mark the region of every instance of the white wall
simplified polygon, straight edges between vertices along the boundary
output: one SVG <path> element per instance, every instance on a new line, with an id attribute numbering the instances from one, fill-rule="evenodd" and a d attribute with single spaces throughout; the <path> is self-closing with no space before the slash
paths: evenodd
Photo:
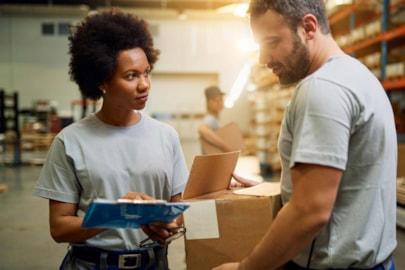
<path id="1" fill-rule="evenodd" d="M 5 32 L 9 32 L 9 37 L 6 43 L 0 43 L 0 51 L 7 51 L 8 62 L 0 61 L 0 70 L 4 70 L 4 76 L 0 76 L 0 86 L 4 85 L 7 91 L 19 90 L 21 107 L 28 107 L 32 105 L 32 101 L 41 99 L 57 101 L 60 109 L 65 110 L 70 110 L 70 101 L 79 98 L 77 87 L 74 83 L 70 82 L 68 74 L 68 49 L 67 36 L 43 36 L 41 33 L 41 22 L 66 22 L 77 20 L 77 18 L 60 18 L 56 19 L 51 17 L 47 18 L 27 17 L 10 17 L 1 18 L 1 22 L 8 21 L 8 29 L 3 29 L 3 24 L 1 23 L 1 33 Z"/>
<path id="2" fill-rule="evenodd" d="M 11 89 L 11 79 L 12 81 L 11 74 L 12 66 L 10 65 L 11 59 L 11 50 L 10 37 L 11 33 L 10 20 L 8 17 L 0 17 L 0 88 Z"/>
<path id="3" fill-rule="evenodd" d="M 66 36 L 41 36 L 41 22 L 56 22 L 77 21 L 79 17 L 36 17 L 9 15 L 0 15 L 0 86 L 10 90 L 16 90 L 20 92 L 22 106 L 30 106 L 33 100 L 40 99 L 47 99 L 56 100 L 59 105 L 59 110 L 70 110 L 70 101 L 79 98 L 79 93 L 76 85 L 69 80 L 68 71 L 68 42 Z M 237 18 L 211 19 L 207 18 L 191 19 L 183 21 L 175 19 L 146 19 L 152 24 L 158 26 L 158 33 L 155 37 L 155 46 L 161 50 L 160 58 L 155 68 L 155 73 L 204 74 L 218 74 L 218 84 L 225 92 L 229 91 L 238 73 L 248 56 L 238 49 L 239 40 L 250 37 L 249 27 L 246 21 Z M 223 114 L 223 122 L 234 121 L 238 123 L 244 131 L 248 129 L 248 105 L 247 100 L 242 98 L 233 109 Z M 154 99 L 154 107 L 159 108 L 159 102 L 164 109 L 168 99 Z M 198 89 L 203 85 L 199 84 Z M 195 95 L 200 95 L 199 91 Z"/>

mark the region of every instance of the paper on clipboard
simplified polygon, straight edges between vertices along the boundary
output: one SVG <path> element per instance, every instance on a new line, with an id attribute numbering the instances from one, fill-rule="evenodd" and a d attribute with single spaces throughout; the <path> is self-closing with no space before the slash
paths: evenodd
<path id="1" fill-rule="evenodd" d="M 239 151 L 243 149 L 243 138 L 242 133 L 237 124 L 232 122 L 222 127 L 215 131 L 215 132 L 220 138 L 224 140 L 231 149 L 233 151 Z M 205 140 L 201 138 L 202 149 L 204 154 L 210 154 L 223 153 L 223 151 Z"/>
<path id="2" fill-rule="evenodd" d="M 184 213 L 184 222 L 187 229 L 186 236 L 188 240 L 203 239 L 210 239 L 219 238 L 218 218 L 217 215 L 215 200 L 203 200 L 201 201 L 190 202 L 190 206 L 189 210 Z"/>
<path id="3" fill-rule="evenodd" d="M 239 150 L 234 152 L 230 152 L 218 154 L 197 156 L 195 157 L 190 171 L 190 175 L 183 195 L 183 199 L 188 199 L 214 192 L 224 190 L 228 188 L 232 177 L 232 174 L 236 166 L 237 161 L 239 154 Z"/>
<path id="4" fill-rule="evenodd" d="M 281 186 L 280 187 L 280 182 L 264 182 L 254 186 L 233 191 L 234 194 L 242 195 L 259 196 L 272 196 L 280 194 L 280 190 Z"/>

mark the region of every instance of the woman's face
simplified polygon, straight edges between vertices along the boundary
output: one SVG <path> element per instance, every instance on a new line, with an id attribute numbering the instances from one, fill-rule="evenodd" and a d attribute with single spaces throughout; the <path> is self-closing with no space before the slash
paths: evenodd
<path id="1" fill-rule="evenodd" d="M 146 104 L 150 87 L 150 76 L 151 68 L 144 52 L 141 48 L 134 48 L 132 49 L 124 50 L 119 53 L 117 57 L 117 65 L 115 71 L 110 79 L 103 84 L 102 86 L 105 91 L 104 97 L 104 101 L 120 109 L 135 110 L 140 110 L 144 108 Z"/>

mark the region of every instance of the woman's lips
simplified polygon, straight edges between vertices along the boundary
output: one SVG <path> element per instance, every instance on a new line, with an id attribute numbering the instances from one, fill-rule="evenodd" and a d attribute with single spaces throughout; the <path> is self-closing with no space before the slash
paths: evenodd
<path id="1" fill-rule="evenodd" d="M 144 95 L 144 96 L 137 97 L 136 100 L 143 102 L 146 102 L 148 98 L 148 95 Z"/>

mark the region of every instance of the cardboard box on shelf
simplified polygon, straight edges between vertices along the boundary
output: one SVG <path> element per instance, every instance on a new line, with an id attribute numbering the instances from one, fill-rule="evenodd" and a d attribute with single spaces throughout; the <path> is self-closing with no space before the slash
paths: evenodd
<path id="1" fill-rule="evenodd" d="M 249 254 L 266 233 L 275 215 L 280 207 L 280 188 L 279 183 L 263 183 L 251 188 L 241 189 L 236 191 L 226 190 L 234 167 L 234 153 L 225 153 L 217 155 L 200 156 L 198 161 L 193 163 L 188 183 L 183 197 L 191 204 L 189 209 L 184 214 L 184 220 L 186 228 L 185 244 L 187 269 L 200 270 L 210 269 L 225 262 L 239 261 Z M 216 180 L 216 192 L 207 193 L 207 183 L 211 182 L 211 178 Z M 214 172 L 216 167 L 225 168 L 218 173 L 223 176 L 218 178 Z M 208 170 L 212 176 L 201 182 L 202 177 Z M 196 182 L 193 175 L 200 175 Z M 223 186 L 222 190 L 218 190 L 217 186 Z M 222 155 L 222 161 L 217 158 Z M 213 160 L 213 156 L 218 157 Z M 218 163 L 224 163 L 224 166 Z"/>

